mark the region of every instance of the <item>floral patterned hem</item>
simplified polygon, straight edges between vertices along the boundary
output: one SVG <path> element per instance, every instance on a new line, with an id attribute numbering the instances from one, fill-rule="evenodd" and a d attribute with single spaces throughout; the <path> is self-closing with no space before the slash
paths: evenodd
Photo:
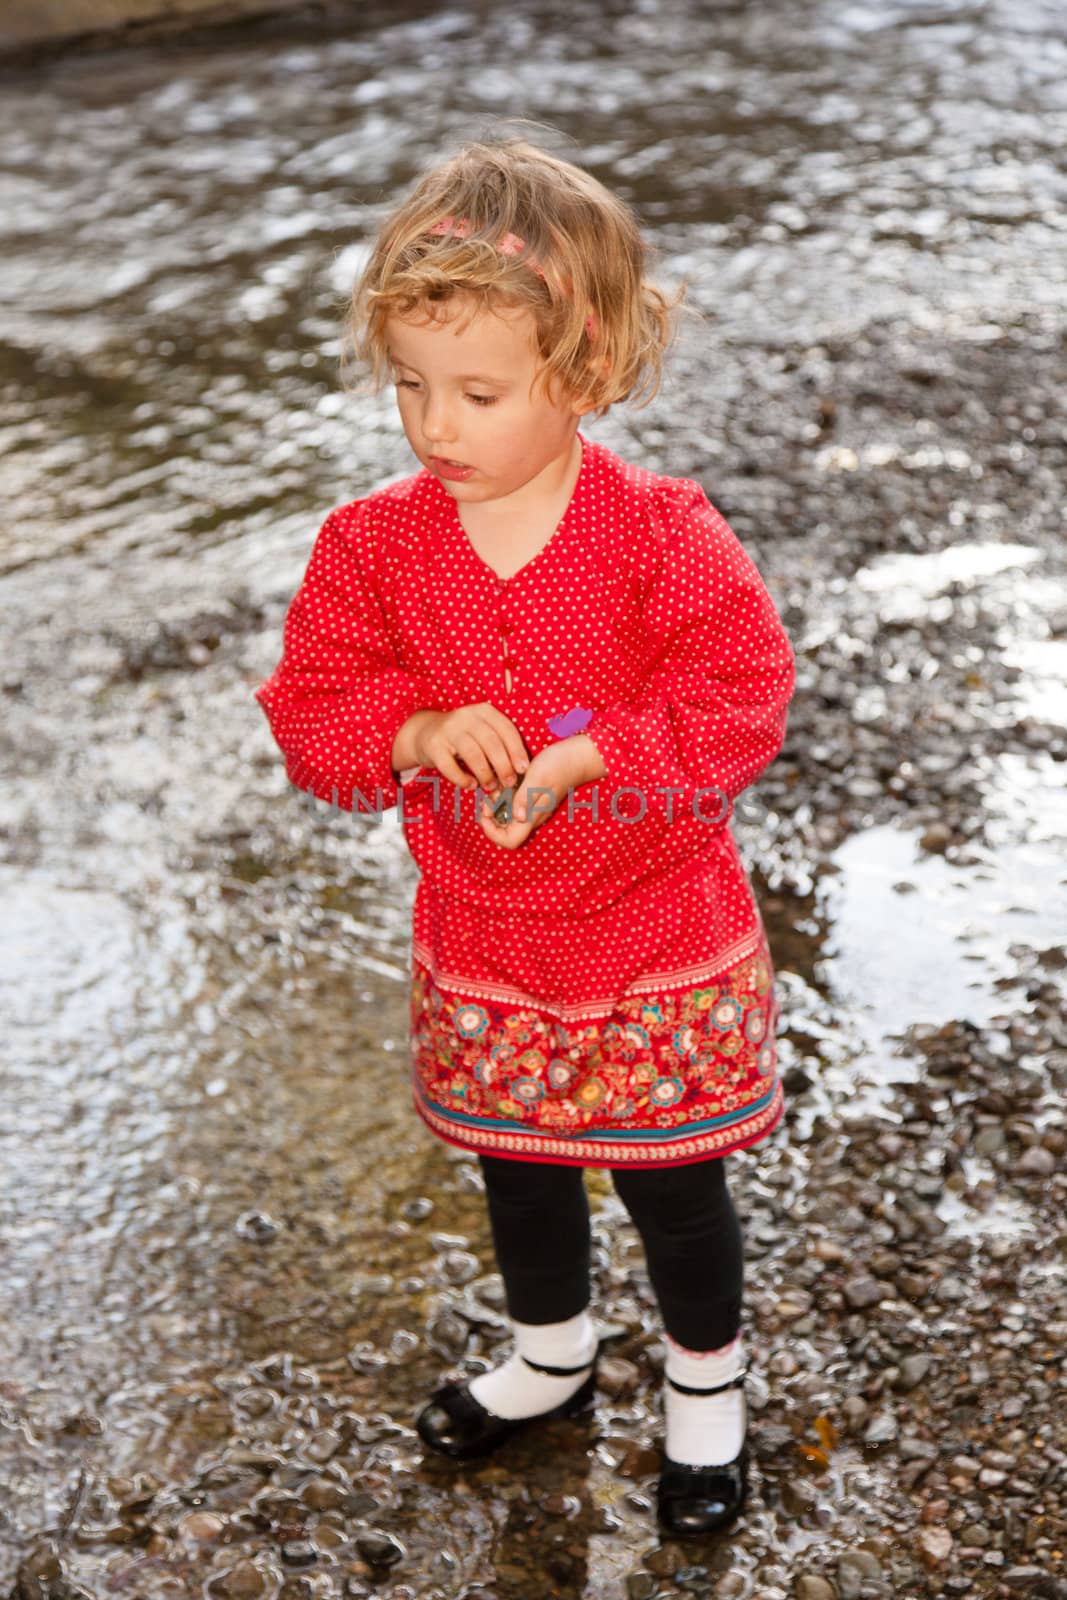
<path id="1" fill-rule="evenodd" d="M 625 994 L 605 1017 L 573 1023 L 534 998 L 516 992 L 504 998 L 474 998 L 438 981 L 417 950 L 413 951 L 410 1009 L 413 1100 L 420 1117 L 443 1139 L 476 1152 L 564 1164 L 644 1166 L 677 1164 L 724 1155 L 767 1136 L 785 1112 L 774 1043 L 778 1008 L 769 953 L 762 931 L 755 950 L 700 985 L 674 989 L 658 974 L 655 992 Z"/>

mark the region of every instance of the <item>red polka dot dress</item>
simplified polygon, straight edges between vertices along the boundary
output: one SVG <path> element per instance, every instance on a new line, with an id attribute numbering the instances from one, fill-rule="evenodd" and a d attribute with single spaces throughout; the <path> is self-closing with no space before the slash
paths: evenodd
<path id="1" fill-rule="evenodd" d="M 600 1167 L 666 1167 L 722 1155 L 766 1137 L 784 1112 L 774 1044 L 778 1006 L 765 930 L 729 825 L 734 801 L 780 750 L 796 674 L 792 647 L 753 561 L 698 484 L 630 467 L 605 447 L 582 437 L 583 463 L 569 506 L 548 543 L 512 577 L 502 580 L 472 548 L 450 493 L 426 470 L 329 513 L 286 619 L 282 660 L 256 692 L 295 785 L 349 811 L 400 806 L 406 840 L 419 867 L 411 953 L 411 1084 L 415 1109 L 438 1136 L 469 1151 L 541 1162 Z M 391 770 L 394 734 L 413 712 L 489 701 L 516 724 L 530 756 L 582 724 L 603 759 L 608 776 L 576 788 L 516 851 L 490 841 L 474 815 L 481 792 L 456 788 L 429 769 Z"/>

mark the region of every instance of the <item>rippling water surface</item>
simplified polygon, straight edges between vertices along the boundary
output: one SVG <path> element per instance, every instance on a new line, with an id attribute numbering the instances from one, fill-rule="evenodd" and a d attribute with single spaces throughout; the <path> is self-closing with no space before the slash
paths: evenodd
<path id="1" fill-rule="evenodd" d="M 5 633 L 0 811 L 4 1036 L 0 1185 L 5 1289 L 0 1415 L 9 1425 L 4 1582 L 36 1532 L 71 1519 L 99 1532 L 70 1547 L 83 1582 L 141 1593 L 191 1593 L 212 1560 L 185 1527 L 186 1571 L 165 1543 L 125 1550 L 115 1507 L 149 1467 L 185 1511 L 203 1502 L 189 1486 L 235 1431 L 220 1397 L 262 1380 L 288 1393 L 279 1425 L 329 1432 L 330 1407 L 299 1400 L 301 1376 L 250 1367 L 293 1348 L 327 1386 L 362 1340 L 394 1352 L 385 1389 L 355 1363 L 368 1403 L 405 1416 L 449 1349 L 431 1339 L 412 1367 L 401 1324 L 431 1323 L 449 1286 L 448 1237 L 426 1244 L 411 1198 L 435 1196 L 433 1221 L 489 1258 L 475 1171 L 417 1124 L 406 1088 L 404 972 L 412 873 L 396 829 L 315 815 L 288 787 L 251 692 L 277 659 L 282 614 L 326 510 L 411 467 L 390 395 L 343 394 L 337 385 L 337 317 L 382 207 L 436 155 L 509 115 L 552 123 L 573 155 L 639 208 L 669 281 L 685 278 L 695 310 L 654 405 L 594 424 L 595 436 L 654 469 L 699 477 L 758 560 L 797 645 L 800 682 L 789 745 L 738 826 L 764 896 L 786 1000 L 784 1062 L 822 1066 L 819 1110 L 918 1070 L 899 1040 L 954 1016 L 995 1023 L 1013 970 L 1009 944 L 1040 950 L 1062 935 L 1064 569 L 1062 560 L 1063 372 L 1067 39 L 1056 3 L 516 4 L 378 8 L 331 36 L 282 23 L 124 52 L 71 53 L 0 82 L 0 565 Z M 621 1507 L 611 1460 L 593 1459 L 592 1496 L 624 1532 L 583 1524 L 573 1592 L 601 1596 L 648 1534 L 641 1508 Z M 453 1584 L 492 1580 L 492 1529 L 475 1523 Z M 407 1471 L 408 1438 L 363 1467 L 364 1483 Z M 423 1585 L 446 1582 L 413 1531 L 413 1561 Z M 448 1488 L 419 1486 L 426 1517 L 449 1512 Z M 605 1185 L 590 1177 L 610 1238 L 621 1225 Z M 79 1462 L 97 1474 L 77 1501 Z"/>

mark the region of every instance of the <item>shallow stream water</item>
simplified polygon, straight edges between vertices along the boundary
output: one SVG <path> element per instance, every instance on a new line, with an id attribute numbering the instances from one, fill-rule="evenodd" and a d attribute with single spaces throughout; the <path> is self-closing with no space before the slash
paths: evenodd
<path id="1" fill-rule="evenodd" d="M 48 1594 L 84 1593 L 444 1596 L 776 1595 L 864 1550 L 895 1594 L 990 1594 L 1014 1561 L 1058 1580 L 1062 1551 L 1002 1517 L 973 1557 L 936 1557 L 881 1439 L 844 1438 L 816 1495 L 779 1488 L 768 1446 L 765 1488 L 737 1539 L 685 1558 L 658 1544 L 649 1506 L 656 1464 L 655 1309 L 633 1235 L 603 1172 L 592 1172 L 598 1305 L 622 1365 L 596 1429 L 470 1474 L 422 1460 L 410 1417 L 449 1361 L 487 1362 L 505 1330 L 476 1165 L 418 1123 L 407 1090 L 405 980 L 413 873 L 396 826 L 323 815 L 290 788 L 252 692 L 277 659 L 282 617 L 325 511 L 412 467 L 390 396 L 344 395 L 337 385 L 337 317 L 382 205 L 437 153 L 509 114 L 552 123 L 575 156 L 639 208 L 670 281 L 685 277 L 694 309 L 658 400 L 588 430 L 634 461 L 700 480 L 758 562 L 797 648 L 799 679 L 786 749 L 739 810 L 735 831 L 761 897 L 782 986 L 789 1122 L 735 1161 L 736 1193 L 748 1225 L 754 1360 L 771 1380 L 753 1405 L 772 1428 L 837 1416 L 861 1334 L 838 1287 L 811 1310 L 813 1239 L 854 1227 L 830 1273 L 865 1261 L 864 1191 L 908 1136 L 953 1278 L 1019 1254 L 1038 1314 L 1055 1323 L 1053 1262 L 1062 1243 L 1063 1103 L 1049 1066 L 1062 1067 L 1067 608 L 1064 550 L 1067 41 L 1053 3 L 516 4 L 379 7 L 329 27 L 279 22 L 141 49 L 69 53 L 0 81 L 0 598 L 4 615 L 0 1128 L 0 1585 L 57 1552 Z M 926 1076 L 960 1038 L 1027 1080 L 1021 1101 L 989 1087 L 978 1110 Z M 1003 1283 L 966 1331 L 914 1306 L 898 1259 L 896 1343 L 981 1341 L 1011 1313 Z M 845 1183 L 842 1218 L 816 1214 L 824 1183 Z M 952 1399 L 933 1395 L 918 1433 L 935 1437 Z"/>

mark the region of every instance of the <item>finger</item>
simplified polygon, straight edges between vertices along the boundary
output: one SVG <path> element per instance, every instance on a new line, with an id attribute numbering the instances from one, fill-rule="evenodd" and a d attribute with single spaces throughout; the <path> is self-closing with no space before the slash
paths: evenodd
<path id="1" fill-rule="evenodd" d="M 487 722 L 481 732 L 483 749 L 492 766 L 501 786 L 505 788 L 513 787 L 519 780 L 519 774 L 515 769 L 515 763 L 506 743 L 494 726 Z"/>
<path id="2" fill-rule="evenodd" d="M 493 769 L 480 741 L 479 734 L 472 730 L 467 730 L 456 737 L 457 752 L 471 771 L 482 788 L 487 791 L 496 784 Z"/>
<path id="3" fill-rule="evenodd" d="M 506 747 L 516 776 L 528 769 L 530 759 L 519 731 L 512 720 L 490 703 L 480 708 Z"/>
<path id="4" fill-rule="evenodd" d="M 431 746 L 429 752 L 433 758 L 433 764 L 446 780 L 463 789 L 468 789 L 474 786 L 475 778 L 458 765 L 452 752 L 446 747 L 436 749 Z"/>

